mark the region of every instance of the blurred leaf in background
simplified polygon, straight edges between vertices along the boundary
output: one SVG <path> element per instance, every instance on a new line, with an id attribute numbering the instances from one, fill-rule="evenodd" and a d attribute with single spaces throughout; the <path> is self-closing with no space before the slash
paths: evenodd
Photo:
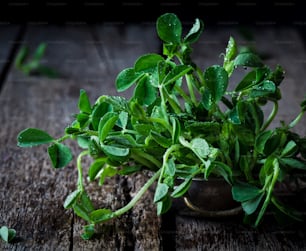
<path id="1" fill-rule="evenodd" d="M 33 53 L 33 55 L 30 55 L 30 50 L 28 46 L 22 46 L 19 51 L 16 57 L 15 63 L 15 67 L 26 75 L 28 76 L 33 75 L 43 75 L 50 78 L 55 78 L 59 76 L 58 72 L 53 69 L 42 64 L 42 59 L 45 53 L 47 47 L 47 43 L 41 42 Z"/>

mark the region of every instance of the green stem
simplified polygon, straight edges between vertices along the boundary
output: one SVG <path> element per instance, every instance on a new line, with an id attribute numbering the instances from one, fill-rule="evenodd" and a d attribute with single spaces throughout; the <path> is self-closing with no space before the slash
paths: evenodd
<path id="1" fill-rule="evenodd" d="M 174 87 L 175 91 L 177 91 L 185 101 L 186 103 L 190 103 L 192 102 L 190 98 L 184 91 L 182 88 L 176 85 Z"/>
<path id="2" fill-rule="evenodd" d="M 196 67 L 196 71 L 197 75 L 198 76 L 201 83 L 201 86 L 205 86 L 205 80 L 202 72 L 200 68 L 198 67 Z"/>
<path id="3" fill-rule="evenodd" d="M 167 123 L 168 126 L 169 123 L 169 119 L 167 113 L 166 106 L 167 108 L 166 103 L 166 99 L 163 86 L 160 85 L 159 87 L 159 91 L 161 99 L 161 107 L 163 115 L 164 118 Z"/>
<path id="4" fill-rule="evenodd" d="M 82 152 L 78 155 L 77 160 L 78 177 L 78 190 L 81 190 L 79 191 L 84 192 L 83 177 L 83 170 L 81 160 L 82 162 L 82 157 L 89 154 L 89 152 L 90 151 L 86 150 Z"/>
<path id="5" fill-rule="evenodd" d="M 177 145 L 172 145 L 171 147 L 167 149 L 163 156 L 163 162 L 161 170 L 161 173 L 159 177 L 158 183 L 162 183 L 162 178 L 165 171 L 165 167 L 166 167 L 165 163 L 167 162 L 169 157 L 171 153 L 180 147 L 180 145 L 176 144 Z"/>
<path id="6" fill-rule="evenodd" d="M 258 215 L 255 223 L 255 227 L 257 227 L 261 220 L 270 202 L 272 194 L 274 187 L 279 175 L 280 170 L 278 160 L 276 159 L 274 159 L 273 164 L 274 169 L 273 176 L 272 180 L 268 188 L 268 189 L 267 193 L 266 198 L 260 211 Z"/>
<path id="7" fill-rule="evenodd" d="M 154 164 L 158 169 L 161 168 L 162 163 L 151 155 L 144 152 L 136 149 L 132 149 L 132 158 L 133 158 L 137 161 L 142 164 L 145 164 L 147 166 L 148 162 L 150 163 L 149 166 L 148 167 L 153 167 L 150 164 Z"/>
<path id="8" fill-rule="evenodd" d="M 128 204 L 114 212 L 113 212 L 112 216 L 114 216 L 111 218 L 117 217 L 125 213 L 131 209 L 143 195 L 148 189 L 157 179 L 160 175 L 161 171 L 161 169 L 160 169 L 145 183 L 135 196 Z"/>
<path id="9" fill-rule="evenodd" d="M 273 100 L 274 105 L 272 110 L 269 116 L 266 121 L 263 125 L 261 129 L 261 131 L 264 131 L 271 123 L 275 117 L 278 111 L 278 102 L 275 100 Z"/>
<path id="10" fill-rule="evenodd" d="M 255 105 L 254 103 L 250 103 L 250 111 L 252 114 L 252 118 L 254 119 L 255 127 L 255 134 L 257 135 L 260 129 L 260 123 L 258 117 L 258 115 L 255 109 Z"/>
<path id="11" fill-rule="evenodd" d="M 65 135 L 60 138 L 55 141 L 59 143 L 62 142 L 71 137 L 71 135 Z"/>
<path id="12" fill-rule="evenodd" d="M 187 74 L 186 77 L 186 81 L 189 93 L 190 93 L 191 100 L 194 104 L 195 105 L 197 106 L 197 102 L 193 87 L 192 79 L 190 74 Z"/>
<path id="13" fill-rule="evenodd" d="M 300 112 L 296 118 L 290 123 L 288 127 L 290 128 L 294 128 L 292 127 L 296 126 L 296 124 L 300 121 L 303 116 L 305 112 L 303 111 L 301 112 Z"/>
<path id="14" fill-rule="evenodd" d="M 164 99 L 168 101 L 170 105 L 176 114 L 180 114 L 182 111 L 180 105 L 169 95 L 168 91 L 164 88 L 161 89 L 163 89 Z"/>
<path id="15" fill-rule="evenodd" d="M 148 120 L 148 121 L 158 123 L 162 125 L 171 133 L 172 133 L 172 129 L 170 125 L 168 123 L 167 124 L 165 120 L 158 118 L 153 117 L 149 117 Z"/>

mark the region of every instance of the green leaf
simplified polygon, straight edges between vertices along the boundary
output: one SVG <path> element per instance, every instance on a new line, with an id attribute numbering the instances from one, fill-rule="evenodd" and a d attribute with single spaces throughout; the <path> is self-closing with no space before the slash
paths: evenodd
<path id="1" fill-rule="evenodd" d="M 235 39 L 231 36 L 230 36 L 226 49 L 225 55 L 224 58 L 224 63 L 226 63 L 232 60 L 236 57 L 237 51 L 237 47 Z"/>
<path id="2" fill-rule="evenodd" d="M 143 107 L 139 104 L 137 100 L 134 100 L 130 102 L 130 111 L 131 115 L 135 117 L 136 118 L 141 119 L 145 119 L 146 117 L 146 113 Z"/>
<path id="3" fill-rule="evenodd" d="M 250 97 L 254 98 L 258 97 L 262 97 L 270 94 L 275 93 L 276 89 L 276 88 L 275 84 L 272 81 L 266 80 L 264 81 L 258 85 L 254 86 L 251 91 L 250 96 Z"/>
<path id="4" fill-rule="evenodd" d="M 190 143 L 191 150 L 196 153 L 196 154 L 202 158 L 206 158 L 209 154 L 210 152 L 210 148 L 206 140 L 201 138 L 194 138 Z"/>
<path id="5" fill-rule="evenodd" d="M 173 177 L 175 174 L 176 169 L 174 159 L 172 158 L 170 159 L 165 163 L 166 167 L 165 170 L 165 174 L 169 175 L 169 176 Z"/>
<path id="6" fill-rule="evenodd" d="M 223 95 L 224 95 L 228 85 L 228 74 L 223 67 L 222 67 L 218 65 L 214 65 L 207 68 L 204 73 L 204 78 L 208 89 L 211 96 L 212 102 L 216 103 L 220 101 Z"/>
<path id="7" fill-rule="evenodd" d="M 16 233 L 15 229 L 9 228 L 6 226 L 2 226 L 0 229 L 0 236 L 2 240 L 9 243 L 10 242 L 15 238 L 16 234 Z"/>
<path id="8" fill-rule="evenodd" d="M 181 22 L 175 14 L 170 13 L 166 13 L 162 15 L 157 19 L 156 26 L 157 32 L 160 39 L 167 43 L 179 44 L 181 42 L 182 30 L 182 26 Z"/>
<path id="9" fill-rule="evenodd" d="M 161 55 L 153 53 L 149 54 L 146 54 L 139 57 L 135 63 L 134 68 L 135 73 L 139 74 L 140 73 L 151 73 L 155 71 L 159 62 L 164 61 L 164 59 Z"/>
<path id="10" fill-rule="evenodd" d="M 89 114 L 84 113 L 80 112 L 82 113 L 77 114 L 77 121 L 78 121 L 80 126 L 82 129 L 88 125 L 89 121 Z"/>
<path id="11" fill-rule="evenodd" d="M 118 171 L 118 174 L 123 175 L 130 175 L 130 174 L 138 172 L 142 170 L 142 166 L 123 166 L 121 170 Z"/>
<path id="12" fill-rule="evenodd" d="M 47 44 L 43 42 L 44 43 L 40 43 L 36 49 L 33 55 L 33 56 L 32 60 L 36 61 L 40 61 L 44 55 L 47 47 Z"/>
<path id="13" fill-rule="evenodd" d="M 8 227 L 4 226 L 3 225 L 0 229 L 0 235 L 2 239 L 6 242 L 8 242 L 8 237 L 9 233 L 8 232 Z"/>
<path id="14" fill-rule="evenodd" d="M 151 131 L 150 134 L 151 137 L 161 146 L 165 148 L 169 148 L 171 146 L 172 142 L 172 140 L 166 137 L 165 137 L 158 133 L 154 131 Z"/>
<path id="15" fill-rule="evenodd" d="M 306 97 L 301 103 L 300 105 L 301 107 L 302 112 L 305 112 L 306 110 Z"/>
<path id="16" fill-rule="evenodd" d="M 71 161 L 73 157 L 70 149 L 66 146 L 60 143 L 55 143 L 48 147 L 48 153 L 51 160 L 52 164 L 54 168 L 60 168 L 64 167 Z"/>
<path id="17" fill-rule="evenodd" d="M 235 88 L 235 91 L 238 92 L 246 90 L 253 86 L 257 84 L 256 77 L 256 70 L 255 70 L 248 72 Z"/>
<path id="18" fill-rule="evenodd" d="M 128 123 L 129 115 L 127 112 L 123 111 L 121 111 L 119 115 L 118 126 L 122 128 L 122 129 L 126 129 Z"/>
<path id="19" fill-rule="evenodd" d="M 169 118 L 171 119 L 172 125 L 172 144 L 174 144 L 178 143 L 179 136 L 181 135 L 181 127 L 180 123 L 178 119 L 174 117 Z"/>
<path id="20" fill-rule="evenodd" d="M 167 184 L 163 183 L 158 183 L 155 191 L 154 198 L 154 203 L 161 201 L 167 194 L 169 189 L 169 186 Z"/>
<path id="21" fill-rule="evenodd" d="M 243 209 L 246 214 L 249 215 L 255 212 L 259 205 L 264 195 L 264 193 L 262 193 L 258 195 L 255 198 L 245 201 L 241 203 Z"/>
<path id="22" fill-rule="evenodd" d="M 227 183 L 232 184 L 233 180 L 232 175 L 233 177 L 232 169 L 226 164 L 222 162 L 218 161 L 213 161 L 210 166 L 211 167 L 213 167 L 211 171 L 215 174 L 220 175 Z M 209 174 L 205 173 L 205 177 L 208 179 Z M 208 170 L 211 168 L 205 168 Z"/>
<path id="23" fill-rule="evenodd" d="M 91 200 L 90 199 L 87 193 L 85 191 L 83 192 L 82 192 L 80 197 L 77 199 L 79 200 L 77 200 L 80 205 L 82 205 L 82 206 L 87 213 L 90 213 L 95 210 Z"/>
<path id="24" fill-rule="evenodd" d="M 281 154 L 282 157 L 289 157 L 293 155 L 297 152 L 298 148 L 297 144 L 292 140 L 288 142 L 282 151 Z"/>
<path id="25" fill-rule="evenodd" d="M 152 104 L 155 100 L 157 96 L 156 89 L 155 87 L 151 85 L 150 78 L 151 77 L 144 77 L 137 85 L 135 89 L 134 90 L 133 98 L 137 99 L 140 105 L 148 105 Z"/>
<path id="26" fill-rule="evenodd" d="M 23 147 L 28 147 L 37 146 L 43 144 L 49 143 L 54 141 L 54 139 L 47 133 L 46 132 L 39 129 L 33 128 L 27 128 L 19 133 L 17 137 L 18 145 L 18 146 Z"/>
<path id="27" fill-rule="evenodd" d="M 260 58 L 255 54 L 251 52 L 244 52 L 246 53 L 242 53 L 238 54 L 234 61 L 234 66 L 238 66 L 255 67 L 262 67 L 263 65 L 263 64 Z"/>
<path id="28" fill-rule="evenodd" d="M 292 158 L 280 158 L 279 160 L 282 165 L 285 165 L 290 167 L 293 168 L 297 169 L 306 170 L 306 162 L 304 161 Z"/>
<path id="29" fill-rule="evenodd" d="M 175 188 L 174 190 L 171 194 L 172 197 L 174 198 L 178 198 L 184 195 L 188 190 L 191 185 L 192 181 L 192 177 L 187 177 L 181 184 L 176 187 Z"/>
<path id="30" fill-rule="evenodd" d="M 81 238 L 84 240 L 88 240 L 92 238 L 95 232 L 95 225 L 93 224 L 88 224 L 90 225 L 83 226 L 83 233 L 81 234 Z"/>
<path id="31" fill-rule="evenodd" d="M 126 90 L 130 87 L 142 77 L 144 73 L 135 72 L 134 68 L 129 68 L 122 70 L 117 76 L 115 81 L 116 83 L 116 87 L 118 92 L 121 92 Z"/>
<path id="32" fill-rule="evenodd" d="M 285 72 L 283 68 L 279 65 L 277 65 L 275 70 L 269 74 L 268 79 L 269 80 L 270 80 L 274 83 L 275 83 L 276 86 L 279 86 L 283 80 L 285 76 Z"/>
<path id="33" fill-rule="evenodd" d="M 162 200 L 157 202 L 157 215 L 160 215 L 165 213 L 171 208 L 172 202 L 171 197 L 167 194 Z"/>
<path id="34" fill-rule="evenodd" d="M 236 57 L 237 53 L 237 46 L 235 41 L 233 37 L 230 36 L 226 49 L 223 66 L 224 68 L 228 73 L 228 75 L 231 75 L 234 69 L 234 64 L 233 59 Z"/>
<path id="35" fill-rule="evenodd" d="M 90 114 L 91 112 L 91 107 L 89 99 L 87 94 L 85 90 L 81 89 L 80 92 L 79 100 L 78 105 L 79 110 L 85 113 Z"/>
<path id="36" fill-rule="evenodd" d="M 92 181 L 96 178 L 97 174 L 101 171 L 104 166 L 106 162 L 106 158 L 100 158 L 98 159 L 97 159 L 90 165 L 88 173 L 89 175 L 89 180 Z"/>
<path id="37" fill-rule="evenodd" d="M 190 66 L 183 65 L 179 65 L 177 66 L 176 66 L 168 73 L 164 79 L 162 84 L 165 85 L 167 85 L 174 82 L 175 81 L 185 75 L 190 71 L 192 70 L 192 67 Z"/>
<path id="38" fill-rule="evenodd" d="M 91 116 L 92 124 L 94 130 L 98 130 L 98 128 L 100 121 L 101 117 L 102 117 L 108 112 L 114 111 L 113 110 L 112 106 L 108 103 L 104 102 L 102 102 L 94 106 Z"/>
<path id="39" fill-rule="evenodd" d="M 104 209 L 98 209 L 90 213 L 90 220 L 96 223 L 99 223 L 104 222 L 112 218 L 113 216 L 112 210 L 103 208 Z"/>
<path id="40" fill-rule="evenodd" d="M 271 130 L 266 130 L 268 131 L 264 131 L 257 136 L 255 140 L 255 147 L 256 151 L 263 154 L 264 152 L 265 147 L 266 143 L 271 137 L 273 135 L 273 131 Z"/>
<path id="41" fill-rule="evenodd" d="M 203 21 L 197 18 L 194 23 L 192 27 L 188 33 L 184 38 L 184 43 L 193 43 L 197 41 L 200 37 L 204 29 L 204 25 Z"/>
<path id="42" fill-rule="evenodd" d="M 92 222 L 91 221 L 89 214 L 89 213 L 84 206 L 78 203 L 74 203 L 73 205 L 73 209 L 76 215 L 77 215 L 81 218 L 88 222 Z"/>
<path id="43" fill-rule="evenodd" d="M 87 136 L 88 137 L 84 136 L 77 136 L 77 141 L 79 146 L 84 149 L 88 149 L 89 145 L 89 137 Z"/>
<path id="44" fill-rule="evenodd" d="M 233 185 L 232 190 L 233 199 L 237 201 L 242 202 L 254 199 L 255 198 L 261 193 L 262 193 L 261 189 L 258 188 L 258 187 L 251 185 L 247 183 L 239 182 L 238 184 L 238 182 Z"/>
<path id="45" fill-rule="evenodd" d="M 105 179 L 108 177 L 112 177 L 116 175 L 117 173 L 117 169 L 112 166 L 106 165 L 102 170 L 100 174 L 100 178 L 99 183 L 100 186 L 104 184 Z"/>
<path id="46" fill-rule="evenodd" d="M 112 157 L 124 157 L 128 155 L 129 153 L 129 148 L 124 148 L 113 146 L 107 145 L 103 145 L 102 148 L 104 152 L 108 155 Z"/>
<path id="47" fill-rule="evenodd" d="M 17 55 L 15 60 L 15 64 L 16 68 L 21 69 L 21 68 L 25 61 L 29 53 L 29 48 L 25 46 L 22 46 L 19 51 Z"/>
<path id="48" fill-rule="evenodd" d="M 102 156 L 103 155 L 104 155 L 102 150 L 100 144 L 98 137 L 91 137 L 89 143 L 89 147 L 88 149 L 91 157 L 96 158 L 98 158 Z"/>
<path id="49" fill-rule="evenodd" d="M 65 209 L 71 208 L 80 195 L 81 193 L 81 191 L 79 190 L 75 190 L 75 191 L 69 194 L 66 198 L 64 202 L 64 205 L 63 205 Z"/>
<path id="50" fill-rule="evenodd" d="M 103 115 L 103 116 L 100 120 L 98 128 L 99 138 L 100 141 L 103 142 L 105 140 L 109 133 L 113 128 L 117 121 L 119 117 L 120 116 L 116 113 L 112 112 L 107 112 L 107 113 Z"/>

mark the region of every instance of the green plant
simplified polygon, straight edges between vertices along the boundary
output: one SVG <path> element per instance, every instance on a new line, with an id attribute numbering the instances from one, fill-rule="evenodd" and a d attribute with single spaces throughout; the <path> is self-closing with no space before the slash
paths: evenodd
<path id="1" fill-rule="evenodd" d="M 302 117 L 306 109 L 306 101 L 301 102 L 301 111 L 289 125 L 281 123 L 280 127 L 268 129 L 277 113 L 281 92 L 279 87 L 284 77 L 284 71 L 280 65 L 273 70 L 263 63 L 259 56 L 251 52 L 240 52 L 233 37 L 230 37 L 224 55 L 223 65 L 212 65 L 203 70 L 192 61 L 192 45 L 198 41 L 203 30 L 203 22 L 197 18 L 188 33 L 184 36 L 181 22 L 174 13 L 165 13 L 158 18 L 156 24 L 158 36 L 163 42 L 163 54 L 149 53 L 139 57 L 133 67 L 122 70 L 116 78 L 116 87 L 120 93 L 135 85 L 133 96 L 129 99 L 119 96 L 102 95 L 92 105 L 85 90 L 81 90 L 78 105 L 80 112 L 75 115 L 75 120 L 66 128 L 63 137 L 55 139 L 43 130 L 29 127 L 18 134 L 18 145 L 22 147 L 50 144 L 48 151 L 53 167 L 58 168 L 66 166 L 72 158 L 72 153 L 62 142 L 68 139 L 76 140 L 84 150 L 78 155 L 77 162 L 78 177 L 76 190 L 67 197 L 64 203 L 66 209 L 72 208 L 76 214 L 89 223 L 84 228 L 83 238 L 88 239 L 94 234 L 94 225 L 119 216 L 131 209 L 150 187 L 156 182 L 154 201 L 157 206 L 157 214 L 161 215 L 169 210 L 173 198 L 179 198 L 187 191 L 194 177 L 200 177 L 204 180 L 217 176 L 226 180 L 232 187 L 233 198 L 241 203 L 248 222 L 255 226 L 259 225 L 269 205 L 274 209 L 295 219 L 300 219 L 295 211 L 285 207 L 273 193 L 276 183 L 284 181 L 288 175 L 306 170 L 305 156 L 306 140 L 291 130 Z M 82 161 L 84 156 L 90 156 L 92 160 L 87 175 L 90 181 L 97 181 L 101 185 L 108 178 L 118 175 L 127 175 L 148 169 L 152 174 L 134 198 L 125 206 L 115 211 L 106 208 L 98 209 L 93 206 L 84 184 Z M 229 80 L 233 72 L 240 67 L 247 67 L 246 73 L 233 89 L 229 89 Z M 269 116 L 265 116 L 262 108 L 268 103 L 273 103 L 273 108 Z M 179 186 L 174 185 L 179 176 L 183 181 Z"/>
<path id="2" fill-rule="evenodd" d="M 47 43 L 42 42 L 38 46 L 33 53 L 32 57 L 30 57 L 30 50 L 28 46 L 22 46 L 19 51 L 17 55 L 14 63 L 16 68 L 22 72 L 27 76 L 32 75 L 42 75 L 46 76 L 50 78 L 54 78 L 58 77 L 58 73 L 53 69 L 42 64 L 42 59 L 45 53 L 47 47 Z"/>
<path id="3" fill-rule="evenodd" d="M 14 239 L 16 235 L 16 231 L 14 230 L 15 229 L 9 228 L 6 226 L 2 226 L 0 229 L 0 236 L 2 240 L 6 242 L 10 242 Z"/>

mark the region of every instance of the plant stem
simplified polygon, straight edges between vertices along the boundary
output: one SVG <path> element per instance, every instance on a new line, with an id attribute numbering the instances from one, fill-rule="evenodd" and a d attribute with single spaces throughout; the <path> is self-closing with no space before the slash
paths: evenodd
<path id="1" fill-rule="evenodd" d="M 174 87 L 175 91 L 177 91 L 185 101 L 186 103 L 190 103 L 192 102 L 190 98 L 184 91 L 182 88 L 176 85 Z"/>
<path id="2" fill-rule="evenodd" d="M 142 164 L 145 164 L 147 166 L 147 164 L 153 164 L 158 168 L 160 168 L 162 164 L 161 162 L 156 159 L 151 155 L 144 152 L 136 149 L 132 149 L 132 158 L 133 158 L 137 161 Z M 148 166 L 149 168 L 151 165 Z"/>
<path id="3" fill-rule="evenodd" d="M 260 129 L 260 121 L 259 123 L 257 112 L 256 112 L 254 103 L 250 103 L 250 111 L 252 114 L 253 120 L 254 118 L 255 128 L 255 134 L 257 135 Z"/>
<path id="4" fill-rule="evenodd" d="M 190 74 L 187 74 L 186 77 L 186 81 L 189 93 L 190 93 L 191 100 L 194 104 L 195 105 L 197 106 L 197 102 L 193 87 L 192 79 Z"/>
<path id="5" fill-rule="evenodd" d="M 292 127 L 296 126 L 296 124 L 300 121 L 303 116 L 305 112 L 303 111 L 301 112 L 300 112 L 296 118 L 290 123 L 288 127 L 290 128 L 294 128 Z"/>
<path id="6" fill-rule="evenodd" d="M 275 117 L 278 111 L 278 102 L 275 100 L 273 100 L 274 105 L 272 110 L 269 116 L 263 125 L 261 129 L 261 131 L 264 131 L 271 123 Z"/>
<path id="7" fill-rule="evenodd" d="M 111 218 L 117 217 L 125 213 L 133 207 L 142 196 L 154 182 L 159 176 L 161 172 L 161 169 L 160 169 L 145 183 L 135 196 L 128 204 L 114 212 L 112 213 L 113 217 Z"/>
<path id="8" fill-rule="evenodd" d="M 196 67 L 196 72 L 198 76 L 201 83 L 201 86 L 205 86 L 205 80 L 203 76 L 203 74 L 200 68 L 198 67 Z"/>
<path id="9" fill-rule="evenodd" d="M 169 157 L 171 153 L 172 152 L 180 147 L 180 145 L 176 144 L 177 145 L 172 145 L 171 147 L 167 149 L 163 156 L 163 162 L 161 170 L 161 173 L 159 177 L 158 183 L 162 183 L 161 182 L 165 169 L 166 165 L 165 164 L 168 160 Z"/>
<path id="10" fill-rule="evenodd" d="M 59 143 L 64 141 L 69 138 L 70 138 L 70 135 L 65 135 L 60 138 L 55 141 Z"/>
<path id="11" fill-rule="evenodd" d="M 268 190 L 266 198 L 260 211 L 258 215 L 255 223 L 255 227 L 257 227 L 261 220 L 270 202 L 273 190 L 276 182 L 278 178 L 280 169 L 279 166 L 278 160 L 275 158 L 273 162 L 274 171 L 273 173 L 273 177 L 270 185 L 268 188 Z"/>
<path id="12" fill-rule="evenodd" d="M 83 170 L 81 160 L 82 162 L 82 157 L 90 153 L 88 152 L 90 151 L 86 150 L 82 152 L 78 155 L 77 161 L 78 177 L 78 191 L 79 189 L 82 193 L 84 191 L 83 178 Z"/>
<path id="13" fill-rule="evenodd" d="M 180 114 L 182 112 L 181 107 L 177 103 L 169 94 L 167 90 L 163 87 L 163 92 L 165 96 L 165 100 L 167 100 L 172 108 L 176 114 Z"/>

